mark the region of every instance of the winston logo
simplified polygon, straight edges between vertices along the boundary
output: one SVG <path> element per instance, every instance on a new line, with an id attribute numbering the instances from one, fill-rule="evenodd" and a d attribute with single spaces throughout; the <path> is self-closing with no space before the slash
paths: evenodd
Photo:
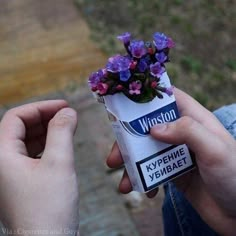
<path id="1" fill-rule="evenodd" d="M 133 135 L 138 136 L 146 136 L 150 131 L 151 127 L 159 123 L 164 123 L 173 121 L 179 118 L 178 110 L 177 108 L 176 101 L 172 103 L 167 105 L 146 115 L 129 122 L 120 121 L 125 130 Z"/>

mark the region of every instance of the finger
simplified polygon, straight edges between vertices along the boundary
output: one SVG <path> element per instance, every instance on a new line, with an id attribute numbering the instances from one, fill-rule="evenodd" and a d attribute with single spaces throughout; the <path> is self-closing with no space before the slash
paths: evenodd
<path id="1" fill-rule="evenodd" d="M 18 107 L 12 109 L 7 112 L 4 116 L 0 124 L 0 137 L 1 143 L 5 141 L 10 145 L 17 145 L 17 142 L 13 142 L 16 140 L 20 140 L 24 141 L 26 136 L 26 130 L 31 127 L 36 126 L 44 122 L 50 120 L 54 116 L 56 112 L 64 107 L 66 107 L 69 105 L 63 100 L 52 100 L 48 101 L 45 101 L 28 104 Z M 11 148 L 17 148 L 16 146 Z"/>
<path id="2" fill-rule="evenodd" d="M 46 162 L 51 165 L 57 164 L 62 165 L 70 164 L 74 165 L 73 137 L 76 130 L 77 124 L 77 112 L 70 108 L 64 108 L 58 112 L 50 122 L 49 121 L 45 150 L 42 159 L 45 159 Z"/>
<path id="3" fill-rule="evenodd" d="M 119 148 L 117 144 L 117 143 L 116 141 L 113 145 L 111 152 L 108 157 L 106 163 L 107 161 L 107 165 L 111 168 L 118 168 L 124 164 Z"/>
<path id="4" fill-rule="evenodd" d="M 216 133 L 216 134 L 227 138 L 231 138 L 229 134 L 224 128 L 223 126 L 214 115 L 200 104 L 194 99 L 190 96 L 184 92 L 176 88 L 174 88 L 174 94 L 176 98 L 177 105 L 181 116 L 187 116 L 191 117 L 195 120 L 202 124 L 214 133 Z"/>
<path id="5" fill-rule="evenodd" d="M 185 116 L 174 122 L 156 125 L 151 130 L 151 134 L 154 138 L 167 143 L 178 144 L 182 144 L 186 143 L 189 148 L 195 153 L 198 161 L 203 162 L 210 165 L 219 164 L 223 162 L 222 157 L 225 156 L 222 152 L 225 148 L 224 142 L 202 125 L 200 123 L 189 117 Z"/>
<path id="6" fill-rule="evenodd" d="M 126 194 L 132 191 L 132 186 L 126 170 L 125 169 L 123 176 L 119 185 L 119 190 L 121 193 Z"/>
<path id="7" fill-rule="evenodd" d="M 194 99 L 186 93 L 181 90 L 175 87 L 173 91 L 175 96 L 179 111 L 180 112 L 182 116 L 189 116 L 200 122 L 205 120 L 202 118 L 209 115 L 213 117 L 214 117 L 210 112 Z"/>
<path id="8" fill-rule="evenodd" d="M 152 190 L 147 193 L 146 194 L 147 197 L 150 198 L 154 198 L 157 194 L 159 190 L 159 188 L 156 188 Z"/>

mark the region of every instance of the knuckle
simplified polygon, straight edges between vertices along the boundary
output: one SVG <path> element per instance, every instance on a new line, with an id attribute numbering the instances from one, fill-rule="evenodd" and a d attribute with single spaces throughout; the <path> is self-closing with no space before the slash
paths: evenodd
<path id="1" fill-rule="evenodd" d="M 12 119 L 12 117 L 16 116 L 16 108 L 12 108 L 10 109 L 3 114 L 0 120 L 2 123 L 3 120 L 8 121 L 11 119 Z"/>
<path id="2" fill-rule="evenodd" d="M 21 114 L 30 113 L 31 113 L 35 110 L 34 109 L 32 104 L 25 104 L 27 105 L 23 105 L 15 107 L 14 107 L 5 112 L 4 116 L 2 117 L 10 117 L 21 116 Z"/>
<path id="3" fill-rule="evenodd" d="M 178 124 L 181 129 L 183 129 L 190 128 L 194 126 L 194 122 L 195 122 L 192 118 L 187 116 L 184 116 L 180 118 L 178 122 L 180 123 Z"/>
<path id="4" fill-rule="evenodd" d="M 16 108 L 12 108 L 8 110 L 8 112 L 7 110 L 3 116 L 4 117 L 8 117 L 14 115 L 16 112 Z"/>

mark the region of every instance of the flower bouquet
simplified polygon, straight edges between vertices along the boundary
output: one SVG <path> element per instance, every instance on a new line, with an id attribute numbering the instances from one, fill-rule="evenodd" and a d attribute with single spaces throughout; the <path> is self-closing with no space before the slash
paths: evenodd
<path id="1" fill-rule="evenodd" d="M 149 134 L 151 127 L 159 123 L 170 122 L 179 118 L 179 115 L 169 78 L 166 71 L 165 63 L 169 62 L 169 51 L 174 45 L 173 40 L 162 33 L 156 32 L 153 36 L 153 42 L 145 42 L 141 40 L 131 40 L 131 34 L 127 32 L 117 37 L 123 43 L 126 50 L 126 55 L 116 55 L 109 58 L 105 67 L 91 74 L 88 80 L 89 86 L 99 101 L 104 103 L 110 120 L 129 176 L 134 190 L 142 192 L 146 192 L 151 190 L 161 184 L 193 168 L 194 164 L 186 144 L 177 146 L 156 141 Z"/>

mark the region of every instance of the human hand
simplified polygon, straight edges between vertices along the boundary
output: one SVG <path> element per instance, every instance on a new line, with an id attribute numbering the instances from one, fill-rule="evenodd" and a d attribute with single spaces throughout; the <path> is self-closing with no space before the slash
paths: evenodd
<path id="1" fill-rule="evenodd" d="M 178 178 L 174 181 L 176 185 L 184 194 L 208 225 L 221 234 L 226 235 L 235 235 L 236 213 L 236 207 L 234 203 L 236 199 L 236 159 L 236 144 L 234 139 L 225 129 L 215 117 L 215 116 L 189 96 L 178 89 L 174 89 L 174 92 L 179 110 L 182 118 L 172 123 L 157 125 L 151 129 L 151 135 L 156 139 L 165 142 L 175 144 L 181 144 L 186 143 L 195 154 L 198 168 Z M 119 166 L 123 163 L 117 144 L 115 144 L 107 160 L 108 166 L 115 168 Z M 132 189 L 127 173 L 125 172 L 120 184 L 119 188 L 122 193 L 129 193 Z M 155 190 L 148 193 L 150 197 L 153 197 L 157 191 Z"/>
<path id="2" fill-rule="evenodd" d="M 76 235 L 78 228 L 78 186 L 74 163 L 73 137 L 77 124 L 77 114 L 73 109 L 69 108 L 67 103 L 62 100 L 46 101 L 33 103 L 14 108 L 8 111 L 3 118 L 0 124 L 0 212 L 0 219 L 6 228 L 17 234 L 40 235 Z"/>

